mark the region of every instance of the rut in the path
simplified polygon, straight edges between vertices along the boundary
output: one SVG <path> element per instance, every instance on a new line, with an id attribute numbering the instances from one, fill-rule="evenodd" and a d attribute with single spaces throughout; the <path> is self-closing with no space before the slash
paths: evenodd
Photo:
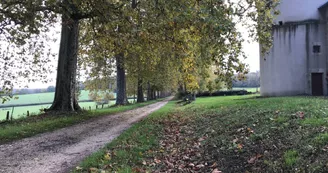
<path id="1" fill-rule="evenodd" d="M 157 110 L 166 104 L 168 100 L 166 100 L 154 104 L 117 114 L 102 117 L 89 122 L 79 124 L 51 132 L 38 135 L 34 137 L 28 138 L 8 144 L 0 145 L 0 173 L 41 173 L 68 172 L 80 162 L 85 157 L 98 150 L 111 141 L 134 123 L 140 120 L 152 112 Z"/>

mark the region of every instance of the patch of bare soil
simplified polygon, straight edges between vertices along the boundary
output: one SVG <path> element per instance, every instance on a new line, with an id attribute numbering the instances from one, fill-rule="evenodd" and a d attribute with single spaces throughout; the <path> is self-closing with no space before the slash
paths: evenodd
<path id="1" fill-rule="evenodd" d="M 103 147 L 105 144 L 110 142 L 133 124 L 139 121 L 151 113 L 157 110 L 166 104 L 169 99 L 154 104 L 117 114 L 103 117 L 87 122 L 79 124 L 47 133 L 45 133 L 8 144 L 0 145 L 0 173 L 55 173 L 67 172 L 77 165 L 82 159 Z"/>

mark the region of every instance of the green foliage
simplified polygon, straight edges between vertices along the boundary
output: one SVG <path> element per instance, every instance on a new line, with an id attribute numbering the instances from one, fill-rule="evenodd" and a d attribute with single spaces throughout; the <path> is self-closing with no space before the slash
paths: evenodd
<path id="1" fill-rule="evenodd" d="M 231 79 L 234 73 L 244 74 L 248 71 L 247 66 L 238 58 L 244 56 L 242 49 L 243 40 L 241 34 L 237 29 L 237 24 L 246 20 L 251 37 L 261 42 L 261 52 L 267 52 L 271 45 L 271 29 L 277 1 L 248 0 L 236 2 L 219 0 L 215 1 L 209 0 L 200 1 L 196 0 L 144 1 L 127 0 L 123 1 L 109 0 L 72 0 L 54 1 L 56 0 L 22 1 L 9 0 L 0 2 L 0 28 L 1 32 L 0 42 L 8 42 L 7 49 L 0 49 L 1 58 L 0 62 L 1 66 L 1 90 L 7 94 L 18 84 L 19 79 L 27 79 L 31 81 L 40 81 L 47 82 L 46 77 L 50 69 L 53 54 L 48 50 L 51 39 L 49 32 L 59 21 L 58 15 L 68 20 L 62 22 L 63 26 L 68 21 L 76 21 L 80 23 L 79 53 L 79 65 L 91 83 L 97 84 L 89 86 L 90 90 L 99 90 L 99 81 L 107 83 L 108 79 L 113 78 L 114 57 L 119 54 L 125 57 L 124 67 L 130 77 L 131 81 L 143 80 L 145 85 L 149 83 L 149 88 L 158 91 L 167 91 L 176 90 L 179 85 L 184 85 L 187 91 L 194 92 L 200 89 L 199 78 L 205 76 L 204 71 L 215 65 L 215 73 L 221 82 L 225 82 L 230 88 L 232 83 Z"/>
<path id="2" fill-rule="evenodd" d="M 86 18 L 90 19 L 99 18 L 103 20 L 108 19 L 111 13 L 115 13 L 120 4 L 105 0 L 98 0 L 94 1 L 84 0 L 75 0 L 71 1 L 67 0 L 59 1 L 51 0 L 25 1 L 8 0 L 0 2 L 0 40 L 1 44 L 0 53 L 0 90 L 8 95 L 14 87 L 26 87 L 27 82 L 48 82 L 48 75 L 54 67 L 52 64 L 58 50 L 51 51 L 51 47 L 53 43 L 57 43 L 54 35 L 57 31 L 53 30 L 61 22 L 59 16 L 67 17 L 73 20 L 78 21 Z M 62 21 L 65 26 L 67 21 Z M 7 101 L 9 97 L 5 97 Z M 100 23 L 99 21 L 96 25 Z"/>
<path id="3" fill-rule="evenodd" d="M 149 81 L 152 89 L 160 90 L 176 90 L 178 85 L 185 85 L 187 90 L 191 92 L 198 90 L 200 86 L 198 79 L 207 74 L 203 73 L 213 65 L 215 66 L 215 74 L 219 77 L 219 81 L 231 86 L 231 79 L 235 72 L 242 74 L 247 72 L 247 66 L 240 61 L 239 57 L 244 55 L 242 51 L 242 39 L 241 34 L 237 29 L 237 23 L 242 20 L 256 22 L 249 25 L 253 38 L 260 40 L 263 47 L 269 47 L 271 43 L 267 36 L 271 34 L 270 28 L 272 23 L 273 17 L 270 12 L 274 9 L 277 2 L 273 1 L 270 5 L 257 0 L 235 2 L 211 1 L 163 1 L 159 0 L 154 3 L 150 0 L 130 6 L 130 2 L 121 1 L 120 15 L 103 25 L 89 25 L 89 19 L 82 23 L 81 40 L 81 62 L 84 68 L 88 69 L 90 77 L 111 75 L 112 60 L 115 55 L 123 53 L 125 58 L 124 66 L 129 77 L 128 84 L 130 94 L 135 91 L 135 81 L 142 78 L 146 85 Z M 265 20 L 258 22 L 261 15 Z"/>

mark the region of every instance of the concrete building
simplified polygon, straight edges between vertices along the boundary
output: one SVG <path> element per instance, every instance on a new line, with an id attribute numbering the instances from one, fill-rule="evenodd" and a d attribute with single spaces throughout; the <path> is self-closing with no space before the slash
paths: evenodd
<path id="1" fill-rule="evenodd" d="M 272 32 L 274 43 L 272 48 L 268 55 L 260 58 L 261 88 L 261 95 L 266 96 L 306 95 L 328 95 L 328 20 L 328 0 L 282 0 L 279 6 L 280 14 L 277 18 Z"/>

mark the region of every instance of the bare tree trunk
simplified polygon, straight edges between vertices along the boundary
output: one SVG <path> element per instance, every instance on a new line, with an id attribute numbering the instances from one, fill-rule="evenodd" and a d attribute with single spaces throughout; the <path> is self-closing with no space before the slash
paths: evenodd
<path id="1" fill-rule="evenodd" d="M 62 15 L 62 26 L 60 47 L 59 54 L 57 71 L 57 75 L 55 95 L 54 100 L 51 107 L 46 111 L 77 111 L 82 110 L 78 104 L 75 93 L 76 89 L 76 82 L 77 60 L 78 47 L 79 27 L 79 19 L 73 19 L 68 15 Z"/>
<path id="2" fill-rule="evenodd" d="M 152 92 L 152 100 L 156 100 L 156 90 L 153 89 Z"/>
<path id="3" fill-rule="evenodd" d="M 138 82 L 138 87 L 137 91 L 138 89 L 137 94 L 137 103 L 145 102 L 144 101 L 143 88 L 142 83 L 142 79 L 139 79 Z"/>
<path id="4" fill-rule="evenodd" d="M 124 55 L 122 54 L 118 54 L 117 56 L 116 54 L 116 59 L 117 77 L 117 90 L 116 101 L 116 105 L 125 105 L 129 102 L 127 101 L 126 88 L 126 78 L 124 64 Z"/>
<path id="5" fill-rule="evenodd" d="M 147 101 L 152 100 L 152 97 L 150 84 L 148 81 L 147 86 Z"/>

